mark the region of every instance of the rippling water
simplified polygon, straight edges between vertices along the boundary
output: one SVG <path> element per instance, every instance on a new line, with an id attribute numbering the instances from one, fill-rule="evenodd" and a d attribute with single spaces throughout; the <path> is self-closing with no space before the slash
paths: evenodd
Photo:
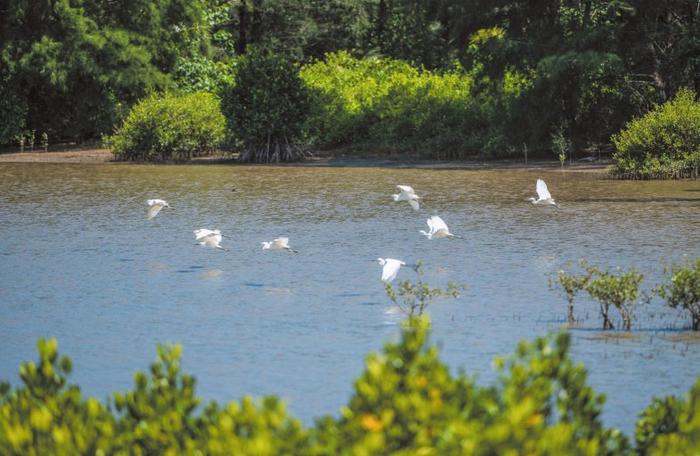
<path id="1" fill-rule="evenodd" d="M 100 397 L 132 387 L 132 375 L 154 359 L 156 343 L 180 342 L 185 346 L 183 367 L 198 378 L 198 391 L 204 398 L 225 401 L 245 395 L 277 394 L 288 400 L 292 413 L 309 423 L 315 415 L 336 414 L 352 392 L 352 381 L 362 370 L 365 355 L 396 335 L 399 316 L 390 314 L 375 257 L 395 257 L 408 262 L 423 259 L 429 283 L 440 286 L 451 280 L 468 285 L 460 299 L 440 301 L 432 307 L 433 339 L 441 345 L 443 358 L 455 369 L 463 368 L 484 384 L 495 380 L 490 361 L 495 355 L 512 353 L 518 339 L 536 337 L 561 326 L 567 313 L 564 298 L 548 289 L 548 276 L 582 257 L 602 266 L 634 266 L 646 273 L 644 286 L 649 289 L 663 277 L 663 264 L 700 256 L 700 182 L 618 182 L 590 175 L 552 171 L 494 171 L 357 168 L 0 164 L 0 377 L 18 383 L 17 369 L 21 361 L 35 359 L 35 340 L 41 336 L 57 336 L 62 352 L 74 358 L 74 379 L 90 395 Z M 686 392 L 700 373 L 700 338 L 678 340 L 688 323 L 684 315 L 655 302 L 637 312 L 635 339 L 601 337 L 596 305 L 581 299 L 576 312 L 587 319 L 574 332 L 573 356 L 586 364 L 593 388 L 608 395 L 605 421 L 630 433 L 637 413 L 655 396 Z M 439 214 L 462 240 L 426 240 L 418 232 L 431 214 Z M 193 228 L 218 228 L 232 237 L 223 241 L 228 253 L 194 245 Z M 535 207 L 523 200 L 533 195 L 536 177 L 543 177 L 562 209 Z M 389 198 L 398 183 L 412 185 L 424 198 L 424 207 L 416 214 L 405 202 L 395 203 Z M 260 251 L 260 241 L 288 235 L 299 255 Z M 151 221 L 145 219 L 146 198 L 166 198 L 174 206 Z M 398 277 L 411 278 L 412 270 L 403 269 Z"/>

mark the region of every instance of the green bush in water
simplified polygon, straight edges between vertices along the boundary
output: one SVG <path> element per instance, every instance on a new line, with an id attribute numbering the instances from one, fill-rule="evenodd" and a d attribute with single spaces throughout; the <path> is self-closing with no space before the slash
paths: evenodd
<path id="1" fill-rule="evenodd" d="M 245 162 L 272 162 L 301 160 L 307 156 L 300 144 L 302 137 L 302 127 L 308 114 L 309 106 L 309 98 L 307 90 L 299 77 L 298 67 L 282 56 L 251 48 L 239 61 L 234 84 L 226 86 L 221 92 L 224 113 L 227 119 L 230 136 L 243 147 L 238 160 Z"/>
<path id="2" fill-rule="evenodd" d="M 621 271 L 617 274 L 602 270 L 595 266 L 589 266 L 584 264 L 589 277 L 585 284 L 585 289 L 593 299 L 599 302 L 601 316 L 603 320 L 603 330 L 614 329 L 609 313 L 610 305 L 614 306 L 618 311 L 622 320 L 622 329 L 627 331 L 631 330 L 631 325 L 634 314 L 634 309 L 637 300 L 640 296 L 640 286 L 644 276 L 631 267 L 628 271 Z"/>
<path id="3" fill-rule="evenodd" d="M 688 266 L 678 265 L 670 267 L 670 283 L 660 285 L 657 289 L 658 294 L 663 298 L 667 300 L 667 304 L 671 307 L 675 308 L 679 307 L 686 310 L 690 314 L 693 330 L 700 330 L 700 259 L 696 259 L 694 263 Z"/>
<path id="4" fill-rule="evenodd" d="M 204 92 L 185 95 L 165 94 L 155 94 L 137 103 L 130 112 L 121 127 L 110 137 L 106 138 L 105 144 L 112 149 L 116 159 L 121 160 L 166 161 L 170 160 L 182 161 L 211 152 L 221 144 L 225 136 L 225 119 L 221 112 L 218 99 L 215 95 Z"/>
<path id="5" fill-rule="evenodd" d="M 643 178 L 668 178 L 699 177 L 700 161 L 700 104 L 696 100 L 696 94 L 690 89 L 684 88 L 677 93 L 674 99 L 656 107 L 642 117 L 631 121 L 618 133 L 611 138 L 616 150 L 613 156 L 615 163 L 612 173 L 620 177 Z"/>
<path id="6" fill-rule="evenodd" d="M 460 69 L 439 73 L 418 69 L 403 61 L 386 58 L 355 58 L 346 52 L 327 55 L 325 60 L 303 67 L 300 72 L 301 77 L 312 92 L 312 111 L 305 128 L 308 136 L 314 145 L 321 148 L 348 146 L 368 151 L 417 152 L 433 158 L 457 158 L 478 153 L 492 135 L 490 111 L 492 102 L 471 97 L 472 78 Z"/>

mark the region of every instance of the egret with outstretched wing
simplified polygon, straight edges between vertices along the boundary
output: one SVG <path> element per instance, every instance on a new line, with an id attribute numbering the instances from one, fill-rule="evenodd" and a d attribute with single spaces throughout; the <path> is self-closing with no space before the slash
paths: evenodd
<path id="1" fill-rule="evenodd" d="M 299 252 L 289 247 L 289 238 L 285 237 L 281 237 L 269 242 L 261 242 L 262 250 L 286 250 L 293 253 L 297 253 Z"/>
<path id="2" fill-rule="evenodd" d="M 417 211 L 420 206 L 418 201 L 420 197 L 416 195 L 414 190 L 411 186 L 403 185 L 397 185 L 398 190 L 399 189 L 400 193 L 391 195 L 394 201 L 408 201 L 412 208 Z"/>
<path id="3" fill-rule="evenodd" d="M 146 202 L 149 207 L 147 214 L 148 219 L 152 219 L 165 207 L 170 208 L 170 206 L 165 200 L 159 199 L 148 199 Z"/>
<path id="4" fill-rule="evenodd" d="M 377 260 L 380 265 L 383 266 L 381 280 L 386 283 L 390 283 L 396 278 L 401 266 L 405 266 L 407 264 L 402 261 L 396 259 L 386 258 L 378 258 Z"/>
<path id="5" fill-rule="evenodd" d="M 450 238 L 458 238 L 454 234 L 450 233 L 449 229 L 444 221 L 441 217 L 435 215 L 430 218 L 426 220 L 429 228 L 429 233 L 422 230 L 419 232 L 424 235 L 429 239 Z"/>
<path id="6" fill-rule="evenodd" d="M 223 236 L 219 229 L 213 230 L 202 228 L 193 231 L 197 242 L 203 246 L 220 249 L 221 250 L 227 250 L 220 246 L 221 241 Z"/>
<path id="7" fill-rule="evenodd" d="M 531 201 L 534 205 L 541 204 L 557 206 L 550 193 L 546 184 L 542 179 L 538 179 L 536 183 L 536 191 L 538 195 L 537 199 L 532 197 L 527 200 Z"/>

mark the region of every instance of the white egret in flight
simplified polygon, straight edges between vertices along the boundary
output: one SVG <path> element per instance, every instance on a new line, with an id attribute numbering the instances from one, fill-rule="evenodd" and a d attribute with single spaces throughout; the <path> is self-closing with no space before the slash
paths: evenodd
<path id="1" fill-rule="evenodd" d="M 435 215 L 430 218 L 426 220 L 429 228 L 429 233 L 422 230 L 419 232 L 424 235 L 429 239 L 450 238 L 460 238 L 449 232 L 449 230 L 445 222 L 439 217 L 439 216 Z"/>
<path id="2" fill-rule="evenodd" d="M 261 242 L 262 250 L 286 250 L 293 253 L 297 253 L 299 252 L 291 248 L 288 244 L 290 239 L 286 237 L 281 237 L 269 242 Z"/>
<path id="3" fill-rule="evenodd" d="M 527 199 L 530 201 L 534 204 L 541 204 L 557 206 L 550 193 L 545 182 L 541 179 L 538 179 L 536 185 L 536 191 L 538 195 L 538 200 L 533 197 Z"/>
<path id="4" fill-rule="evenodd" d="M 221 250 L 227 250 L 220 246 L 221 241 L 223 236 L 219 229 L 213 230 L 202 228 L 193 231 L 197 242 L 203 246 L 220 249 Z"/>
<path id="5" fill-rule="evenodd" d="M 165 207 L 170 208 L 169 204 L 165 200 L 159 199 L 149 199 L 146 201 L 149 208 L 147 214 L 148 219 L 154 218 L 161 210 L 161 209 Z"/>
<path id="6" fill-rule="evenodd" d="M 400 193 L 392 195 L 394 201 L 408 201 L 412 208 L 417 211 L 420 208 L 418 200 L 421 198 L 416 195 L 413 188 L 409 186 L 405 185 L 397 185 L 398 190 L 399 189 Z"/>
<path id="7" fill-rule="evenodd" d="M 377 262 L 382 266 L 383 266 L 381 280 L 386 283 L 390 283 L 396 278 L 401 266 L 405 266 L 407 264 L 402 261 L 396 259 L 388 258 L 377 258 Z"/>

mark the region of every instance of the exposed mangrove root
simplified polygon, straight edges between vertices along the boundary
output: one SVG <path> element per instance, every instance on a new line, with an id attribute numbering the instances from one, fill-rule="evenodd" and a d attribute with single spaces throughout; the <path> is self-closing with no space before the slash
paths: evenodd
<path id="1" fill-rule="evenodd" d="M 238 161 L 246 163 L 272 163 L 302 161 L 311 157 L 311 153 L 299 146 L 295 145 L 289 143 L 286 137 L 280 138 L 271 138 L 269 135 L 265 144 L 253 144 L 246 146 L 239 156 Z"/>

